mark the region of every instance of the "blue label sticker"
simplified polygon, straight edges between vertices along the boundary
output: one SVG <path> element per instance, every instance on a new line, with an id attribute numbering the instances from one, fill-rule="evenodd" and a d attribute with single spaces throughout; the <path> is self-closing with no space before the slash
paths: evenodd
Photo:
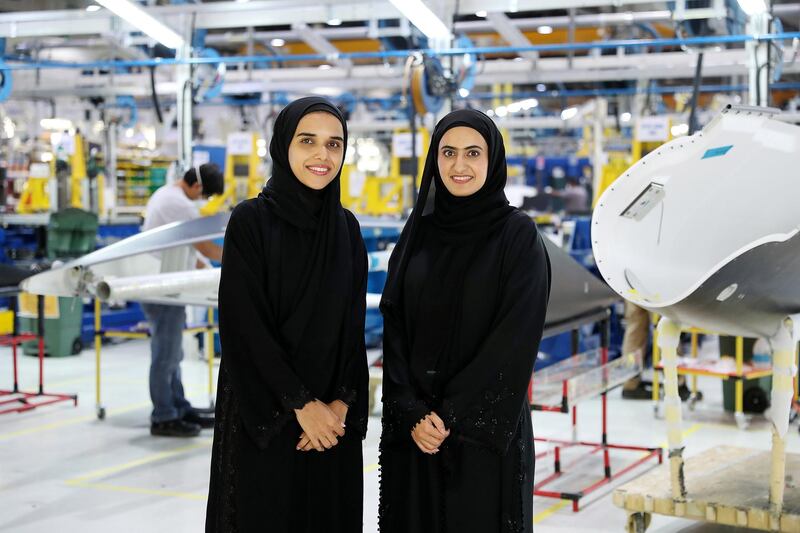
<path id="1" fill-rule="evenodd" d="M 723 156 L 727 154 L 734 145 L 726 145 L 728 146 L 723 146 L 715 148 L 708 149 L 703 156 L 702 159 L 706 159 L 716 157 Z"/>

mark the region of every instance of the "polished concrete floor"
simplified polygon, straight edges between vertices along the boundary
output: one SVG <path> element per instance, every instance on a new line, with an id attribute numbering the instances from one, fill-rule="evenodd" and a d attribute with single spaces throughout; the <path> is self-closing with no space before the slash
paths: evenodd
<path id="1" fill-rule="evenodd" d="M 95 403 L 94 352 L 87 349 L 80 356 L 45 360 L 46 391 L 79 393 L 79 407 L 66 403 L 47 406 L 25 413 L 0 415 L 0 531 L 17 533 L 74 532 L 196 533 L 203 529 L 210 457 L 211 431 L 189 440 L 151 437 L 148 431 L 149 399 L 147 385 L 149 350 L 145 341 L 131 341 L 103 348 L 102 361 L 102 402 L 108 411 L 105 421 L 96 419 Z M 701 378 L 700 387 L 707 398 L 692 412 L 685 411 L 686 454 L 698 453 L 722 444 L 768 449 L 770 440 L 769 425 L 763 417 L 755 418 L 747 431 L 738 430 L 731 416 L 723 412 L 720 381 Z M 586 498 L 579 513 L 573 513 L 568 502 L 535 497 L 535 531 L 581 533 L 624 532 L 625 513 L 611 504 L 610 491 L 606 486 Z M 609 437 L 613 443 L 665 446 L 664 422 L 654 418 L 651 402 L 622 400 L 618 389 L 609 395 Z M 377 450 L 380 420 L 373 416 L 365 446 L 365 533 L 375 532 L 378 485 Z M 208 368 L 197 353 L 188 353 L 182 367 L 188 395 L 195 405 L 208 405 Z M 601 456 L 597 454 L 579 459 L 556 487 L 567 492 L 602 477 Z M 655 516 L 649 531 L 657 533 L 678 532 L 704 533 L 746 531 L 734 528 L 705 525 L 687 520 Z M 570 438 L 571 431 L 567 415 L 534 412 L 534 429 L 537 437 Z M 600 402 L 594 399 L 579 406 L 579 439 L 599 439 Z M 37 369 L 36 358 L 21 357 L 20 381 L 24 389 L 35 388 Z M 0 389 L 10 388 L 12 381 L 10 349 L 2 348 L 0 352 Z M 800 437 L 795 426 L 789 432 L 788 451 L 800 453 Z M 617 468 L 639 454 L 613 454 L 611 463 Z M 537 467 L 537 479 L 542 479 L 553 468 L 543 459 Z M 647 471 L 649 464 L 630 473 L 620 483 Z M 566 455 L 562 460 L 566 464 L 577 458 Z"/>

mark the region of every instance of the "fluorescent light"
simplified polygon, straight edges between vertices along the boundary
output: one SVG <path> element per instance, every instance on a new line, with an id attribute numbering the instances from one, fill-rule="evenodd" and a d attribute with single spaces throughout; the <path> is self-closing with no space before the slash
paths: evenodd
<path id="1" fill-rule="evenodd" d="M 286 44 L 284 39 L 279 38 L 275 38 L 270 41 L 271 46 L 276 47 L 281 47 L 285 45 Z"/>
<path id="2" fill-rule="evenodd" d="M 468 97 L 470 93 L 470 92 L 468 89 L 464 88 L 460 88 L 458 92 L 461 97 L 464 98 Z"/>
<path id="3" fill-rule="evenodd" d="M 338 18 L 333 18 L 327 21 L 327 23 L 328 25 L 333 26 L 339 26 L 342 24 L 342 20 Z"/>
<path id="4" fill-rule="evenodd" d="M 738 0 L 738 3 L 741 9 L 749 16 L 765 13 L 767 10 L 766 2 L 763 0 Z"/>
<path id="5" fill-rule="evenodd" d="M 620 121 L 624 123 L 630 122 L 630 121 L 632 117 L 631 113 L 627 112 L 625 112 L 620 115 Z"/>
<path id="6" fill-rule="evenodd" d="M 565 121 L 569 120 L 577 115 L 578 111 L 577 107 L 571 107 L 563 110 L 562 109 L 561 115 L 561 119 Z"/>
<path id="7" fill-rule="evenodd" d="M 180 47 L 184 44 L 184 40 L 179 34 L 156 19 L 142 9 L 142 8 L 128 0 L 95 0 L 100 4 L 110 10 L 116 15 L 152 38 L 169 48 L 176 49 Z"/>
<path id="8" fill-rule="evenodd" d="M 45 118 L 40 120 L 40 125 L 42 129 L 57 131 L 61 132 L 67 130 L 73 129 L 73 124 L 71 120 L 67 119 L 51 118 Z"/>
<path id="9" fill-rule="evenodd" d="M 95 12 L 101 9 L 101 6 L 100 6 L 96 4 L 93 4 L 86 7 L 86 9 L 87 12 Z"/>
<path id="10" fill-rule="evenodd" d="M 425 35 L 430 39 L 436 39 L 447 40 L 451 38 L 451 33 L 445 24 L 420 0 L 390 0 L 391 4 L 397 9 L 415 26 Z"/>
<path id="11" fill-rule="evenodd" d="M 475 16 L 481 18 L 486 18 L 487 16 L 487 11 L 483 10 L 482 10 L 475 12 Z"/>
<path id="12" fill-rule="evenodd" d="M 323 64 L 318 66 L 318 69 L 323 70 L 327 70 L 332 68 L 330 64 Z"/>
<path id="13" fill-rule="evenodd" d="M 235 0 L 236 3 L 245 3 L 249 2 L 249 0 Z"/>
<path id="14" fill-rule="evenodd" d="M 553 32 L 553 28 L 550 26 L 544 25 L 537 27 L 537 32 L 540 34 L 545 35 L 554 33 Z"/>
<path id="15" fill-rule="evenodd" d="M 671 127 L 671 133 L 673 137 L 676 137 L 687 134 L 689 130 L 688 124 L 678 124 Z"/>
<path id="16" fill-rule="evenodd" d="M 337 97 L 342 95 L 344 89 L 337 87 L 323 86 L 313 88 L 309 91 L 311 94 L 315 94 L 330 97 Z"/>
<path id="17" fill-rule="evenodd" d="M 500 116 L 504 116 L 510 113 L 517 113 L 524 110 L 528 110 L 532 108 L 537 107 L 539 104 L 538 100 L 534 98 L 529 98 L 508 104 L 507 106 L 502 106 L 495 111 Z"/>

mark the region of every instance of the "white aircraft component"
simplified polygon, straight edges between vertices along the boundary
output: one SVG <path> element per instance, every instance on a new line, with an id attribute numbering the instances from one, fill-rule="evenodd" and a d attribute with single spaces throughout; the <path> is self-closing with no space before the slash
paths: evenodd
<path id="1" fill-rule="evenodd" d="M 800 127 L 774 119 L 776 110 L 729 106 L 698 134 L 672 140 L 644 157 L 615 181 L 599 199 L 593 215 L 592 230 L 593 248 L 598 268 L 610 286 L 629 301 L 681 323 L 733 335 L 770 337 L 776 334 L 783 318 L 800 311 L 800 260 L 799 213 L 797 199 L 800 195 Z"/>
<path id="2" fill-rule="evenodd" d="M 168 224 L 127 238 L 60 266 L 28 278 L 20 284 L 22 290 L 34 294 L 62 296 L 94 296 L 94 286 L 108 276 L 120 277 L 158 275 L 161 271 L 161 261 L 157 252 L 163 251 L 223 237 L 230 213 L 223 213 L 209 217 L 204 217 L 184 222 Z"/>
<path id="3" fill-rule="evenodd" d="M 181 302 L 191 305 L 206 306 L 216 306 L 220 275 L 220 268 L 198 270 L 118 278 L 108 277 L 98 283 L 95 288 L 96 296 L 102 301 L 111 301 L 129 300 L 164 303 L 164 299 L 173 300 L 179 297 Z"/>
<path id="4" fill-rule="evenodd" d="M 793 395 L 794 351 L 800 332 L 800 242 L 797 200 L 800 189 L 800 127 L 773 119 L 777 111 L 761 108 L 729 106 L 700 133 L 670 141 L 641 159 L 613 183 L 599 199 L 593 215 L 592 235 L 595 260 L 604 278 L 616 292 L 637 305 L 663 315 L 659 325 L 659 344 L 663 353 L 672 492 L 674 501 L 685 503 L 681 404 L 678 397 L 676 352 L 681 326 L 695 326 L 723 334 L 767 338 L 773 348 L 772 447 L 769 502 L 771 523 L 780 525 L 785 483 L 785 440 Z M 786 329 L 786 318 L 793 320 L 794 339 Z"/>
<path id="5" fill-rule="evenodd" d="M 368 266 L 369 272 L 380 271 L 388 271 L 388 264 L 391 253 L 394 246 L 392 246 L 382 251 L 372 252 L 368 254 Z"/>
<path id="6" fill-rule="evenodd" d="M 179 272 L 161 273 L 161 260 L 157 252 L 167 253 L 176 248 L 223 237 L 229 216 L 229 212 L 217 215 L 163 226 L 135 235 L 65 264 L 26 279 L 21 284 L 22 290 L 34 294 L 65 296 L 96 297 L 103 301 L 113 300 L 117 301 L 126 300 L 177 305 L 217 306 L 220 273 L 218 268 Z M 369 271 L 386 271 L 390 249 L 369 254 Z M 367 308 L 377 308 L 380 300 L 380 294 L 369 294 L 367 298 Z"/>

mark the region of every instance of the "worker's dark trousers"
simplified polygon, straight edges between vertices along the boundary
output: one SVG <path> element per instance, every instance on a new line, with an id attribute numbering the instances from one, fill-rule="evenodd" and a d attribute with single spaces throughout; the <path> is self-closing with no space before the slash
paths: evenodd
<path id="1" fill-rule="evenodd" d="M 180 363 L 183 357 L 182 344 L 182 332 L 186 321 L 185 307 L 154 304 L 142 304 L 143 310 L 150 324 L 151 332 L 151 363 L 149 377 L 150 396 L 154 407 L 151 416 L 151 421 L 155 423 L 182 418 L 186 411 L 191 406 L 184 396 L 184 391 L 181 379 Z"/>

